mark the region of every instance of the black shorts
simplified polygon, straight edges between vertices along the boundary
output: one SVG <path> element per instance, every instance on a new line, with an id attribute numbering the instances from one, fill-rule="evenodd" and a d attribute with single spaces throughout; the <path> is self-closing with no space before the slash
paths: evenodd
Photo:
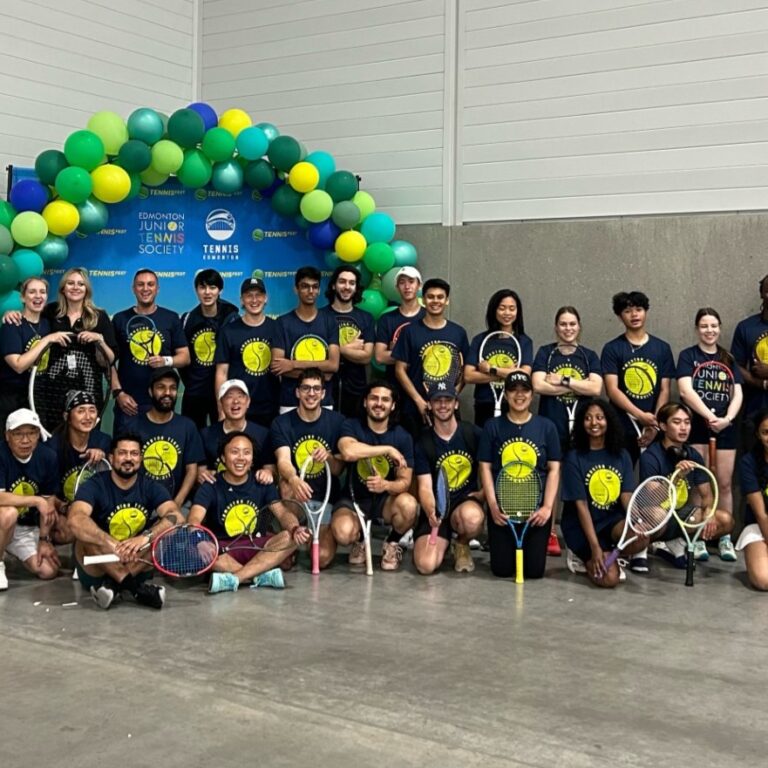
<path id="1" fill-rule="evenodd" d="M 453 513 L 456 508 L 466 502 L 471 502 L 476 504 L 481 511 L 483 510 L 482 505 L 475 499 L 470 498 L 465 495 L 451 502 L 448 513 L 441 522 L 438 531 L 438 537 L 451 541 L 455 532 L 451 523 Z M 419 516 L 413 530 L 413 535 L 414 541 L 420 537 L 431 533 L 432 528 L 426 515 L 422 509 L 420 509 Z"/>
<path id="2" fill-rule="evenodd" d="M 737 448 L 738 438 L 737 429 L 732 425 L 721 432 L 716 434 L 710 431 L 705 422 L 697 413 L 693 415 L 691 432 L 688 441 L 689 444 L 706 445 L 712 436 L 716 437 L 718 449 L 728 450 Z"/>
<path id="3" fill-rule="evenodd" d="M 563 531 L 564 538 L 567 546 L 579 559 L 586 563 L 592 558 L 592 551 L 580 526 L 575 530 Z M 611 517 L 607 519 L 596 533 L 601 548 L 604 552 L 611 551 L 615 546 L 616 542 L 612 536 L 612 531 L 616 524 L 625 520 L 625 514 L 623 511 L 617 511 Z"/>
<path id="4" fill-rule="evenodd" d="M 383 513 L 385 504 L 390 497 L 387 493 L 377 495 L 358 500 L 358 506 L 364 514 L 366 521 L 370 520 L 375 524 L 383 524 Z M 354 505 L 352 499 L 347 496 L 343 496 L 333 505 L 333 513 L 342 508 L 346 508 L 354 511 Z"/>

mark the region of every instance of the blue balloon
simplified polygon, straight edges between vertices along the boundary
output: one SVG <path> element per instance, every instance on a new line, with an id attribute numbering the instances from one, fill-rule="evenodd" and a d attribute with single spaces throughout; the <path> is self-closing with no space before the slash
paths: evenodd
<path id="1" fill-rule="evenodd" d="M 43 209 L 47 204 L 49 199 L 48 188 L 38 181 L 31 179 L 25 179 L 14 184 L 10 194 L 10 202 L 17 212 L 30 211 L 41 213 Z"/>
<path id="2" fill-rule="evenodd" d="M 193 110 L 199 114 L 203 121 L 206 131 L 218 126 L 218 117 L 216 112 L 209 104 L 201 102 L 195 102 L 187 106 L 187 108 Z"/>
<path id="3" fill-rule="evenodd" d="M 329 250 L 333 248 L 336 240 L 341 233 L 341 231 L 330 219 L 322 222 L 310 225 L 308 232 L 308 239 L 313 246 L 321 250 Z"/>
<path id="4" fill-rule="evenodd" d="M 374 212 L 365 218 L 360 227 L 360 231 L 368 243 L 382 242 L 387 243 L 391 241 L 394 236 L 396 227 L 394 220 L 388 214 L 381 212 Z"/>
<path id="5" fill-rule="evenodd" d="M 329 176 L 335 172 L 336 166 L 334 158 L 328 153 L 324 151 L 313 151 L 306 156 L 305 161 L 310 163 L 316 167 L 319 173 L 320 178 L 318 188 L 324 188 L 325 183 Z"/>
<path id="6" fill-rule="evenodd" d="M 278 189 L 285 184 L 284 180 L 276 177 L 272 184 L 267 188 L 260 191 L 261 196 L 267 199 L 271 198 Z"/>

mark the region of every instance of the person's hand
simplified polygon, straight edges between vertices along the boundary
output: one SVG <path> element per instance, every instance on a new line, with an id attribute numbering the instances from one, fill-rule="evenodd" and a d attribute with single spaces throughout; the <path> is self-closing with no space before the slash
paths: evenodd
<path id="1" fill-rule="evenodd" d="M 147 360 L 149 367 L 154 368 L 168 367 L 166 356 L 156 355 L 151 355 Z"/>
<path id="2" fill-rule="evenodd" d="M 649 446 L 655 439 L 657 431 L 654 427 L 647 426 L 642 428 L 641 434 L 638 438 L 638 445 L 642 448 Z"/>
<path id="3" fill-rule="evenodd" d="M 199 466 L 197 472 L 197 476 L 196 478 L 197 484 L 201 485 L 204 483 L 214 483 L 216 479 L 216 472 L 211 470 L 208 468 Z"/>
<path id="4" fill-rule="evenodd" d="M 120 557 L 121 562 L 126 563 L 136 562 L 139 558 L 140 553 L 148 546 L 148 532 L 143 532 L 138 535 L 117 543 L 114 553 Z"/>
<path id="5" fill-rule="evenodd" d="M 314 462 L 321 463 L 326 463 L 329 458 L 331 454 L 326 448 L 318 444 L 315 448 L 310 455 Z"/>
<path id="6" fill-rule="evenodd" d="M 22 312 L 15 310 L 11 310 L 4 313 L 2 320 L 3 324 L 9 324 L 20 326 L 22 322 Z"/>
<path id="7" fill-rule="evenodd" d="M 543 526 L 548 523 L 551 517 L 552 513 L 551 507 L 541 506 L 535 513 L 530 516 L 529 521 L 530 525 L 537 527 Z"/>
<path id="8" fill-rule="evenodd" d="M 591 569 L 591 575 L 596 580 L 602 580 L 607 573 L 608 569 L 605 562 L 607 557 L 599 545 L 591 549 L 592 557 L 588 565 Z"/>
<path id="9" fill-rule="evenodd" d="M 395 448 L 391 446 L 389 446 L 386 452 L 386 454 L 391 460 L 395 467 L 400 468 L 407 467 L 407 462 L 405 458 L 402 453 Z"/>
<path id="10" fill-rule="evenodd" d="M 37 549 L 37 558 L 36 563 L 38 568 L 42 567 L 43 563 L 46 561 L 50 562 L 58 571 L 60 566 L 60 562 L 57 550 L 52 543 L 40 540 L 39 539 Z"/>
<path id="11" fill-rule="evenodd" d="M 496 525 L 503 526 L 507 526 L 507 518 L 499 508 L 497 503 L 489 505 L 491 517 L 493 521 Z"/>
<path id="12" fill-rule="evenodd" d="M 354 339 L 343 345 L 343 349 L 352 350 L 363 350 L 365 346 L 364 340 L 356 336 Z"/>
<path id="13" fill-rule="evenodd" d="M 751 370 L 753 374 L 757 377 L 761 379 L 768 379 L 768 363 L 757 360 L 754 360 L 752 366 Z"/>
<path id="14" fill-rule="evenodd" d="M 440 522 L 437 517 L 436 512 L 436 507 L 432 504 L 431 509 L 426 507 L 422 507 L 423 510 L 431 527 L 435 528 L 439 526 Z"/>
<path id="15" fill-rule="evenodd" d="M 277 359 L 273 358 L 270 367 L 271 372 L 275 375 L 282 376 L 287 374 L 293 371 L 293 361 L 287 358 L 281 358 Z"/>
<path id="16" fill-rule="evenodd" d="M 47 335 L 43 338 L 43 342 L 48 345 L 57 344 L 66 347 L 71 343 L 74 334 L 67 332 L 55 332 Z"/>
<path id="17" fill-rule="evenodd" d="M 105 459 L 105 453 L 103 450 L 96 448 L 89 448 L 81 454 L 80 453 L 80 458 L 85 459 L 87 464 L 95 464 Z"/>
<path id="18" fill-rule="evenodd" d="M 128 394 L 123 390 L 116 399 L 116 402 L 121 411 L 128 416 L 136 416 L 138 413 L 138 405 L 132 396 Z"/>
<path id="19" fill-rule="evenodd" d="M 300 502 L 304 502 L 309 501 L 312 497 L 312 487 L 297 475 L 294 475 L 289 482 L 291 493 L 294 499 Z"/>
<path id="20" fill-rule="evenodd" d="M 709 540 L 715 537 L 717 533 L 718 529 L 718 522 L 714 517 L 705 524 L 701 536 L 701 538 L 705 540 Z"/>
<path id="21" fill-rule="evenodd" d="M 696 468 L 696 463 L 692 461 L 688 460 L 682 460 L 675 465 L 675 471 L 682 475 L 684 477 L 688 475 L 692 471 Z"/>
<path id="22" fill-rule="evenodd" d="M 375 473 L 366 478 L 365 484 L 368 490 L 374 494 L 380 494 L 386 492 L 390 483 L 376 473 Z"/>
<path id="23" fill-rule="evenodd" d="M 104 343 L 104 335 L 91 331 L 81 331 L 77 336 L 77 340 L 82 343 L 95 343 L 100 344 Z"/>
<path id="24" fill-rule="evenodd" d="M 57 514 L 54 500 L 52 497 L 48 498 L 40 496 L 35 496 L 28 506 L 34 507 L 38 510 L 43 528 L 52 528 L 56 521 Z"/>
<path id="25" fill-rule="evenodd" d="M 431 426 L 431 411 L 430 404 L 420 396 L 416 396 L 418 398 L 414 401 L 423 421 L 427 426 Z"/>
<path id="26" fill-rule="evenodd" d="M 263 468 L 260 468 L 255 473 L 255 478 L 258 483 L 262 485 L 270 485 L 274 482 L 274 478 L 272 472 Z"/>
<path id="27" fill-rule="evenodd" d="M 706 423 L 710 430 L 718 434 L 726 429 L 731 426 L 731 422 L 727 418 L 723 417 L 714 417 Z"/>

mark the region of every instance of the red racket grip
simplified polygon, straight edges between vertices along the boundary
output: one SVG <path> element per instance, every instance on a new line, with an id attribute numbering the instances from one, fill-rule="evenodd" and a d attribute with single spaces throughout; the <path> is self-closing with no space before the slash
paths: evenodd
<path id="1" fill-rule="evenodd" d="M 312 575 L 319 575 L 320 571 L 320 549 L 319 542 L 313 541 L 311 549 L 311 571 Z"/>
<path id="2" fill-rule="evenodd" d="M 709 437 L 708 448 L 709 469 L 714 472 L 716 467 L 717 455 L 717 441 L 716 437 Z"/>
<path id="3" fill-rule="evenodd" d="M 429 537 L 429 545 L 436 546 L 437 537 L 439 529 L 439 526 L 432 528 Z"/>

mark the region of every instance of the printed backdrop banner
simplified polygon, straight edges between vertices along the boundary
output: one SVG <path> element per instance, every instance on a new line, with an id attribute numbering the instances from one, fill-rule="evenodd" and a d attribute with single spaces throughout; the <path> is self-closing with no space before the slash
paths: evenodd
<path id="1" fill-rule="evenodd" d="M 312 265 L 329 275 L 324 263 L 324 255 L 309 243 L 299 225 L 276 214 L 259 192 L 246 188 L 232 195 L 206 189 L 189 190 L 174 180 L 157 187 L 143 187 L 137 198 L 108 206 L 109 221 L 105 229 L 94 235 L 68 237 L 69 257 L 63 266 L 46 272 L 54 296 L 61 274 L 68 268 L 81 265 L 89 270 L 96 303 L 112 314 L 135 303 L 131 288 L 132 277 L 138 268 L 147 267 L 158 273 L 160 280 L 158 303 L 180 313 L 197 305 L 193 284 L 194 275 L 201 269 L 214 268 L 221 273 L 225 284 L 223 296 L 239 307 L 239 286 L 243 279 L 261 269 L 268 291 L 267 312 L 271 315 L 281 314 L 295 307 L 296 298 L 293 288 L 293 274 L 302 265 Z M 13 182 L 35 177 L 34 169 L 13 167 Z"/>

